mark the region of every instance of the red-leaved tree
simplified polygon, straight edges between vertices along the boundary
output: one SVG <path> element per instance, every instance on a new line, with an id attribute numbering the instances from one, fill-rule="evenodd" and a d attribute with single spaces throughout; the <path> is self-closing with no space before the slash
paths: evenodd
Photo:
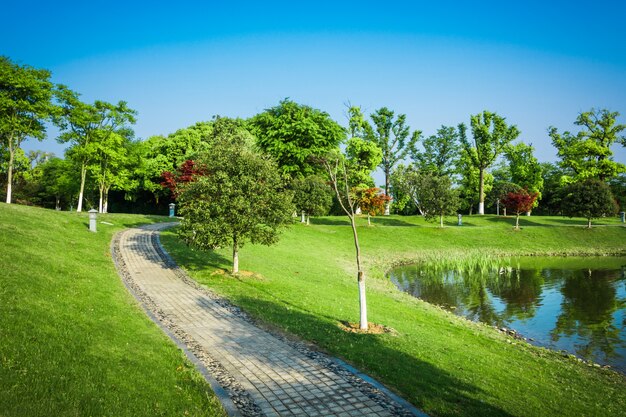
<path id="1" fill-rule="evenodd" d="M 533 207 L 534 203 L 538 197 L 538 193 L 529 193 L 527 189 L 520 189 L 519 191 L 507 193 L 506 197 L 501 201 L 508 210 L 516 214 L 516 219 L 515 230 L 519 230 L 519 220 L 520 214 L 530 211 Z"/>
<path id="2" fill-rule="evenodd" d="M 163 180 L 161 183 L 162 187 L 170 189 L 172 195 L 172 199 L 177 199 L 178 195 L 182 192 L 182 187 L 186 184 L 194 181 L 197 176 L 206 175 L 206 170 L 201 166 L 192 160 L 187 160 L 181 164 L 174 173 L 166 171 L 161 174 Z"/>
<path id="3" fill-rule="evenodd" d="M 366 213 L 368 217 L 368 226 L 371 225 L 371 216 L 373 216 L 384 213 L 386 205 L 391 201 L 391 197 L 385 194 L 382 189 L 375 187 L 370 188 L 357 188 L 353 189 L 354 198 L 363 213 Z"/>

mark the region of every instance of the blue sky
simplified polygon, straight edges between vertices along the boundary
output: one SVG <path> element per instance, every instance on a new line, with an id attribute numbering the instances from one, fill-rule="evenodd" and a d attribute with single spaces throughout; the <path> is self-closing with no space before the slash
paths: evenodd
<path id="1" fill-rule="evenodd" d="M 541 161 L 553 161 L 556 155 L 546 131 L 551 124 L 562 130 L 575 130 L 573 122 L 579 112 L 595 107 L 622 112 L 619 121 L 626 124 L 626 2 L 452 2 L 235 2 L 73 2 L 45 3 L 22 1 L 3 5 L 4 22 L 0 27 L 0 53 L 18 62 L 52 70 L 54 82 L 62 83 L 81 93 L 84 100 L 127 101 L 139 114 L 135 129 L 137 137 L 165 134 L 217 115 L 246 118 L 287 98 L 327 111 L 334 119 L 345 125 L 345 103 L 361 105 L 368 114 L 384 105 L 406 116 L 411 127 L 432 135 L 441 124 L 454 125 L 485 109 L 497 112 L 522 131 L 520 139 L 535 146 Z M 64 147 L 55 143 L 56 132 L 52 128 L 45 142 L 26 141 L 25 149 L 46 149 L 61 154 Z M 626 150 L 616 145 L 616 159 L 626 163 Z"/>

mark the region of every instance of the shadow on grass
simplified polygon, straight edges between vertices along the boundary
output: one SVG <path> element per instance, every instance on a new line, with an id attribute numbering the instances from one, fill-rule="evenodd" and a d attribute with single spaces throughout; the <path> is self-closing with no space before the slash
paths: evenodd
<path id="1" fill-rule="evenodd" d="M 396 218 L 392 218 L 380 216 L 376 216 L 371 218 L 372 225 L 391 226 L 414 227 L 420 227 L 419 225 L 413 224 Z"/>
<path id="2" fill-rule="evenodd" d="M 340 329 L 336 323 L 346 318 L 325 318 L 307 312 L 279 300 L 271 301 L 241 295 L 232 300 L 254 318 L 271 323 L 280 323 L 279 327 L 304 339 L 315 343 L 323 349 L 341 357 L 356 367 L 399 391 L 403 397 L 419 408 L 429 405 L 437 407 L 437 415 L 472 416 L 509 416 L 504 410 L 484 402 L 479 397 L 485 397 L 481 389 L 462 381 L 445 371 L 429 363 L 392 348 L 384 343 L 384 339 L 395 336 L 348 333 Z"/>
<path id="3" fill-rule="evenodd" d="M 173 259 L 177 261 L 178 265 L 188 270 L 193 271 L 219 269 L 226 269 L 230 270 L 232 267 L 232 259 L 229 259 L 213 250 L 203 251 L 196 249 L 190 248 L 178 238 L 174 227 L 160 232 L 160 239 L 162 244 Z"/>

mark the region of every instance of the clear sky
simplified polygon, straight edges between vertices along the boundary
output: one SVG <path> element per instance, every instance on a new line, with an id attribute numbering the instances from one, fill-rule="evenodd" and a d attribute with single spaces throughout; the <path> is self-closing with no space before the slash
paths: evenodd
<path id="1" fill-rule="evenodd" d="M 345 104 L 361 105 L 367 114 L 383 106 L 407 115 L 408 124 L 430 136 L 441 124 L 454 125 L 485 109 L 497 112 L 522 131 L 520 139 L 535 146 L 540 161 L 555 161 L 555 151 L 546 132 L 551 124 L 562 130 L 575 130 L 573 123 L 578 113 L 596 107 L 622 112 L 619 122 L 626 123 L 626 1 L 579 2 L 575 1 L 397 2 L 366 1 L 256 2 L 165 2 L 71 1 L 42 3 L 24 0 L 3 3 L 0 30 L 0 53 L 19 63 L 52 70 L 53 80 L 81 93 L 83 100 L 127 101 L 139 114 L 135 130 L 138 138 L 169 133 L 216 115 L 247 118 L 287 98 L 324 110 L 345 126 Z M 56 132 L 51 128 L 46 142 L 26 141 L 25 149 L 46 149 L 62 155 L 63 147 L 55 143 Z M 614 146 L 616 159 L 626 163 L 626 152 L 623 146 Z"/>

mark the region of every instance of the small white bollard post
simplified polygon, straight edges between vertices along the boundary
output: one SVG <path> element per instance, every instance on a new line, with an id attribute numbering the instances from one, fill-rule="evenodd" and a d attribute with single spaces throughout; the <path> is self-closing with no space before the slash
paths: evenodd
<path id="1" fill-rule="evenodd" d="M 457 217 L 458 217 L 458 226 L 462 226 L 462 214 L 459 213 Z"/>
<path id="2" fill-rule="evenodd" d="M 92 232 L 96 232 L 96 226 L 97 210 L 93 209 L 92 209 L 88 211 L 89 215 L 89 230 Z"/>

